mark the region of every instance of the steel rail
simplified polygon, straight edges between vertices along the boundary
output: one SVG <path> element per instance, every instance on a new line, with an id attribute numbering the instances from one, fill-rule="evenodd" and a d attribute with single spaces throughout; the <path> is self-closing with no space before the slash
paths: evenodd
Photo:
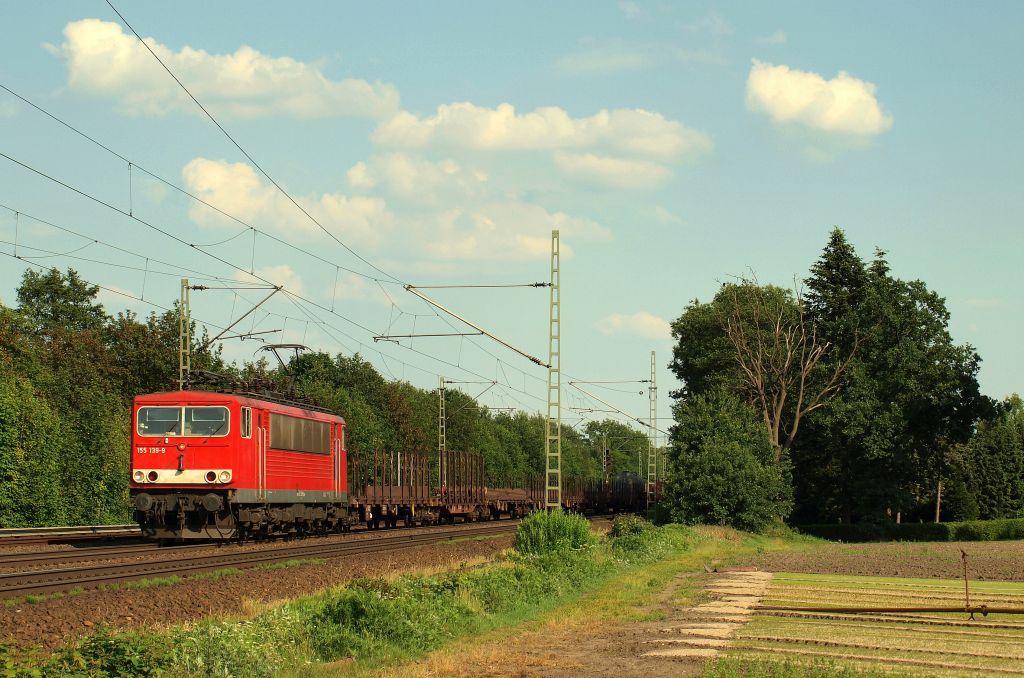
<path id="1" fill-rule="evenodd" d="M 110 525 L 108 526 L 81 526 L 38 528 L 8 528 L 0 529 L 0 544 L 14 544 L 51 543 L 55 542 L 129 538 L 137 538 L 142 536 L 138 525 Z"/>
<path id="2" fill-rule="evenodd" d="M 402 533 L 386 538 L 352 540 L 339 543 L 291 546 L 240 553 L 191 556 L 170 560 L 150 561 L 0 574 L 0 599 L 138 579 L 172 575 L 187 575 L 231 567 L 247 569 L 261 565 L 302 558 L 335 557 L 398 550 L 468 538 L 514 533 L 518 521 L 501 524 L 426 533 Z"/>
<path id="3" fill-rule="evenodd" d="M 160 546 L 152 542 L 141 542 L 131 546 L 122 546 L 77 548 L 69 550 L 15 552 L 0 554 L 0 567 L 19 565 L 25 563 L 37 563 L 42 564 L 54 562 L 60 562 L 67 563 L 138 556 L 160 553 L 167 553 L 177 550 L 203 547 L 210 548 L 216 548 L 217 544 L 208 542 L 191 544 L 182 544 L 170 546 Z"/>

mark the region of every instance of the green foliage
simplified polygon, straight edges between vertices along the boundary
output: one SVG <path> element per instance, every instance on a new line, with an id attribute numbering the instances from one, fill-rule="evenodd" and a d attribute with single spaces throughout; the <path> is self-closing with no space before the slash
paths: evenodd
<path id="1" fill-rule="evenodd" d="M 665 500 L 674 521 L 690 524 L 701 523 L 733 526 L 739 529 L 758 531 L 788 516 L 792 503 L 790 484 L 785 459 L 778 463 L 764 427 L 751 407 L 722 389 L 677 403 L 675 410 L 677 426 L 673 429 Z"/>
<path id="2" fill-rule="evenodd" d="M 680 525 L 670 525 L 659 527 L 640 517 L 629 515 L 615 517 L 608 533 L 613 555 L 620 560 L 629 563 L 643 563 L 656 561 L 667 553 L 685 550 L 695 538 L 692 532 Z"/>
<path id="3" fill-rule="evenodd" d="M 983 426 L 967 448 L 978 421 L 995 417 L 994 403 L 980 393 L 977 377 L 981 359 L 970 345 L 955 345 L 949 332 L 949 314 L 944 299 L 918 280 L 904 281 L 892 275 L 884 252 L 878 249 L 870 263 L 861 259 L 842 231 L 836 227 L 805 281 L 804 311 L 817 345 L 828 347 L 819 364 L 797 383 L 808 394 L 815 394 L 839 372 L 839 390 L 807 412 L 789 446 L 785 441 L 795 430 L 795 396 L 781 403 L 762 402 L 741 365 L 741 357 L 726 333 L 727 322 L 753 346 L 770 345 L 776 318 L 785 328 L 802 306 L 783 289 L 746 283 L 723 285 L 709 303 L 691 302 L 672 326 L 675 345 L 671 367 L 684 385 L 673 396 L 688 406 L 698 397 L 723 391 L 762 410 L 773 404 L 761 424 L 774 443 L 786 476 L 786 451 L 793 469 L 795 518 L 803 522 L 878 522 L 898 513 L 911 519 L 928 515 L 940 479 L 946 491 L 946 515 L 953 517 L 1015 517 L 1024 507 L 1024 457 L 1011 424 L 1003 419 Z M 721 490 L 716 481 L 702 482 L 678 473 L 684 463 L 692 474 L 753 480 L 739 469 L 750 469 L 750 440 L 736 430 L 701 443 L 702 456 L 680 457 L 668 489 L 679 502 L 683 500 L 672 482 L 687 484 L 689 496 L 710 496 L 700 509 L 687 505 L 676 517 L 727 522 L 738 508 L 714 499 Z M 761 356 L 771 370 L 780 369 L 770 351 Z"/>
<path id="4" fill-rule="evenodd" d="M 958 475 L 964 483 L 962 490 L 969 498 L 969 503 L 954 495 L 954 502 L 959 502 L 958 517 L 987 519 L 1006 518 L 1024 518 L 1024 403 L 1019 396 L 1013 395 L 1000 405 L 1000 414 L 979 424 L 976 434 L 965 446 L 957 460 Z"/>
<path id="5" fill-rule="evenodd" d="M 526 516 L 517 527 L 514 543 L 515 550 L 524 555 L 541 555 L 583 549 L 593 545 L 595 540 L 588 520 L 580 514 L 560 511 L 536 511 Z"/>
<path id="6" fill-rule="evenodd" d="M 107 629 L 101 629 L 95 633 L 85 638 L 73 647 L 61 649 L 53 655 L 40 671 L 43 676 L 67 676 L 72 675 L 113 677 L 152 676 L 164 675 L 165 670 L 173 663 L 173 640 L 166 635 L 147 633 L 130 634 L 115 633 Z"/>
<path id="7" fill-rule="evenodd" d="M 980 359 L 971 346 L 954 344 L 948 330 L 949 315 L 944 300 L 920 281 L 904 281 L 891 276 L 884 253 L 878 250 L 870 266 L 859 258 L 841 230 L 836 228 L 807 282 L 809 310 L 822 338 L 838 347 L 830 362 L 852 354 L 842 391 L 808 421 L 801 441 L 791 450 L 797 481 L 798 516 L 803 520 L 883 521 L 888 512 L 910 514 L 933 498 L 938 478 L 951 479 L 950 448 L 969 439 L 976 421 L 991 412 L 992 402 L 980 394 L 977 379 Z"/>
<path id="8" fill-rule="evenodd" d="M 178 363 L 178 318 L 176 310 L 142 319 L 127 311 L 109 318 L 95 296 L 98 289 L 83 282 L 74 271 L 27 272 L 18 290 L 18 309 L 0 308 L 0 527 L 124 523 L 132 517 L 127 488 L 130 445 L 130 402 L 135 395 L 173 389 Z M 395 451 L 428 448 L 436 438 L 437 394 L 401 381 L 388 381 L 364 358 L 306 353 L 292 366 L 300 393 L 340 413 L 348 422 L 348 448 L 354 452 Z M 451 388 L 448 392 L 448 448 L 483 454 L 490 486 L 522 485 L 544 472 L 544 419 L 538 414 L 495 414 L 477 407 L 471 396 Z M 594 439 L 567 426 L 562 431 L 563 472 L 568 476 L 597 476 L 601 471 L 600 452 Z M 225 366 L 218 350 L 197 351 L 203 341 L 193 324 L 193 366 L 241 377 L 283 382 L 283 372 L 269 369 L 265 361 L 240 366 Z M 591 437 L 609 427 L 591 429 Z"/>
<path id="9" fill-rule="evenodd" d="M 66 276 L 54 268 L 42 274 L 30 269 L 26 270 L 17 292 L 17 297 L 22 314 L 37 332 L 52 331 L 77 332 L 89 330 L 98 331 L 105 325 L 106 315 L 101 304 L 95 302 L 99 288 L 83 281 L 74 270 L 68 269 Z"/>
<path id="10" fill-rule="evenodd" d="M 904 523 L 898 524 L 890 522 L 874 523 L 804 525 L 798 528 L 801 532 L 826 539 L 851 543 L 858 542 L 887 541 L 933 541 L 938 542 L 1024 540 L 1024 519 L 1003 519 L 1001 520 L 952 522 L 944 523 Z"/>

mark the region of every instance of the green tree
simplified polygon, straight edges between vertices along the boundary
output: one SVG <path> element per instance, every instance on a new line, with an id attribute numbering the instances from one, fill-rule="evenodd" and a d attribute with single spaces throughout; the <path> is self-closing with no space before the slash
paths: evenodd
<path id="1" fill-rule="evenodd" d="M 679 522 L 730 525 L 740 529 L 759 531 L 774 521 L 785 519 L 793 506 L 787 458 L 776 461 L 775 452 L 762 421 L 756 411 L 736 396 L 722 388 L 675 403 L 674 413 L 677 424 L 672 428 L 665 501 L 672 520 Z"/>
<path id="2" fill-rule="evenodd" d="M 38 331 L 48 331 L 57 328 L 70 332 L 89 330 L 100 331 L 107 319 L 103 306 L 95 301 L 100 287 L 84 282 L 73 269 L 68 269 L 66 276 L 54 268 L 44 273 L 38 273 L 30 269 L 25 272 L 17 293 L 19 309 L 28 322 Z"/>
<path id="3" fill-rule="evenodd" d="M 967 444 L 965 449 L 967 462 L 964 476 L 967 489 L 977 505 L 977 518 L 986 519 L 1011 518 L 1024 518 L 1024 401 L 1014 394 L 1001 404 L 999 415 L 980 423 L 974 436 Z"/>
<path id="4" fill-rule="evenodd" d="M 840 348 L 830 359 L 832 367 L 843 351 L 856 343 L 857 350 L 845 374 L 845 386 L 811 422 L 793 453 L 797 482 L 798 514 L 802 520 L 880 520 L 890 513 L 915 511 L 933 499 L 938 479 L 950 474 L 946 455 L 952 446 L 969 438 L 974 424 L 992 405 L 980 393 L 976 377 L 981 360 L 971 346 L 954 344 L 948 330 L 949 314 L 942 299 L 920 281 L 905 281 L 892 277 L 884 253 L 879 250 L 870 265 L 864 265 L 839 229 L 835 229 L 807 281 L 810 317 L 817 323 L 823 338 Z"/>

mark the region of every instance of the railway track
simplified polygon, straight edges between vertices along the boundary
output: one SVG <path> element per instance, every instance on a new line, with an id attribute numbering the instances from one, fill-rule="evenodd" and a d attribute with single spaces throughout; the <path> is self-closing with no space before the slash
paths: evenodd
<path id="1" fill-rule="evenodd" d="M 161 553 L 169 553 L 173 557 L 133 562 L 89 565 L 14 572 L 0 574 L 0 599 L 41 594 L 78 588 L 93 588 L 102 585 L 140 579 L 170 576 L 185 576 L 227 568 L 245 569 L 294 559 L 329 558 L 367 553 L 393 551 L 461 539 L 512 534 L 519 521 L 507 521 L 496 525 L 480 525 L 426 532 L 400 532 L 370 539 L 347 539 L 343 541 L 291 544 L 244 552 L 200 554 L 181 553 L 198 547 L 191 546 L 164 548 Z M 137 548 L 128 555 L 141 553 Z"/>
<path id="2" fill-rule="evenodd" d="M 138 525 L 111 525 L 107 526 L 89 526 L 38 528 L 8 528 L 0 529 L 0 545 L 22 545 L 44 543 L 64 543 L 80 541 L 93 541 L 141 538 L 141 533 Z"/>
<path id="3" fill-rule="evenodd" d="M 116 546 L 76 548 L 68 550 L 44 551 L 26 551 L 0 554 L 0 567 L 27 565 L 44 565 L 52 563 L 71 563 L 132 557 L 174 552 L 185 549 L 208 548 L 216 548 L 216 546 L 207 543 L 170 546 L 160 546 L 152 543 L 143 542 L 128 546 Z"/>

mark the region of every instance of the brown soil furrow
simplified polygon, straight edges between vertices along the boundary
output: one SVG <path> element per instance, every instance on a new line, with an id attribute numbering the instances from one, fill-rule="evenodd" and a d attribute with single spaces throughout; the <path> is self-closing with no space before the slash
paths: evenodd
<path id="1" fill-rule="evenodd" d="M 865 584 L 865 579 L 833 579 L 823 580 L 819 578 L 803 577 L 794 577 L 787 574 L 787 576 L 773 580 L 773 587 L 783 587 L 792 582 L 800 582 L 810 584 Z M 915 581 L 899 582 L 887 580 L 880 583 L 888 587 L 897 587 L 930 590 L 962 591 L 962 579 L 956 585 L 946 584 L 928 584 Z M 998 593 L 1021 594 L 1020 587 L 997 589 L 986 586 L 982 593 Z M 986 585 L 993 582 L 985 581 Z M 850 587 L 854 590 L 858 587 Z"/>
<path id="2" fill-rule="evenodd" d="M 843 623 L 837 620 L 827 620 L 801 619 L 799 623 L 803 626 L 825 626 L 831 628 L 843 628 L 862 629 L 866 631 L 876 630 L 880 632 L 885 631 L 894 631 L 907 630 L 906 626 L 895 625 L 882 622 L 874 623 Z M 990 632 L 993 627 L 986 627 L 987 631 L 946 630 L 939 628 L 916 629 L 913 636 L 901 636 L 897 634 L 892 637 L 915 637 L 919 634 L 927 636 L 956 636 L 960 637 L 978 636 L 986 638 L 1005 638 L 1024 642 L 1024 635 L 994 635 Z M 1002 641 L 975 640 L 964 638 L 973 642 L 1000 642 Z"/>
<path id="3" fill-rule="evenodd" d="M 789 638 L 781 636 L 743 636 L 742 640 L 754 642 L 764 642 L 809 645 L 824 647 L 847 648 L 888 652 L 913 653 L 988 659 L 1021 659 L 1021 655 L 1017 654 L 1010 655 L 991 653 L 969 652 L 958 650 L 939 650 L 901 646 L 884 645 L 806 638 Z"/>
<path id="4" fill-rule="evenodd" d="M 844 598 L 849 598 L 854 600 L 863 598 L 872 599 L 907 599 L 964 602 L 964 594 L 962 590 L 958 594 L 951 591 L 949 595 L 939 595 L 928 593 L 916 595 L 909 592 L 888 592 L 881 590 L 866 589 L 857 591 L 821 589 L 810 590 L 789 588 L 791 589 L 776 588 L 764 596 L 769 599 L 775 599 L 806 596 L 813 593 L 815 599 L 836 597 L 831 594 L 844 594 Z M 971 600 L 973 604 L 992 603 L 1003 605 L 1007 603 L 1024 604 L 1024 596 L 1020 595 L 1011 596 L 1007 595 L 997 596 L 972 593 Z"/>
<path id="5" fill-rule="evenodd" d="M 886 656 L 882 657 L 869 655 L 827 652 L 817 652 L 801 649 L 774 647 L 771 652 L 788 654 L 796 656 L 818 657 L 851 661 L 862 661 L 876 664 L 916 666 L 931 668 L 971 671 L 976 672 L 980 670 L 977 666 Z M 985 666 L 984 671 L 992 673 L 1002 673 L 1016 675 L 1024 675 L 1024 669 Z M 752 646 L 734 645 L 734 648 L 753 651 L 763 651 L 763 648 Z"/>
<path id="6" fill-rule="evenodd" d="M 771 610 L 760 610 L 759 615 L 782 617 L 798 617 L 814 619 L 862 620 L 881 621 L 894 623 L 951 626 L 968 626 L 990 628 L 1013 629 L 1024 629 L 1024 624 L 1018 624 L 1002 622 L 974 621 L 966 620 L 958 621 L 945 618 L 920 615 L 899 615 L 895 614 L 885 615 L 852 614 L 786 611 Z"/>

